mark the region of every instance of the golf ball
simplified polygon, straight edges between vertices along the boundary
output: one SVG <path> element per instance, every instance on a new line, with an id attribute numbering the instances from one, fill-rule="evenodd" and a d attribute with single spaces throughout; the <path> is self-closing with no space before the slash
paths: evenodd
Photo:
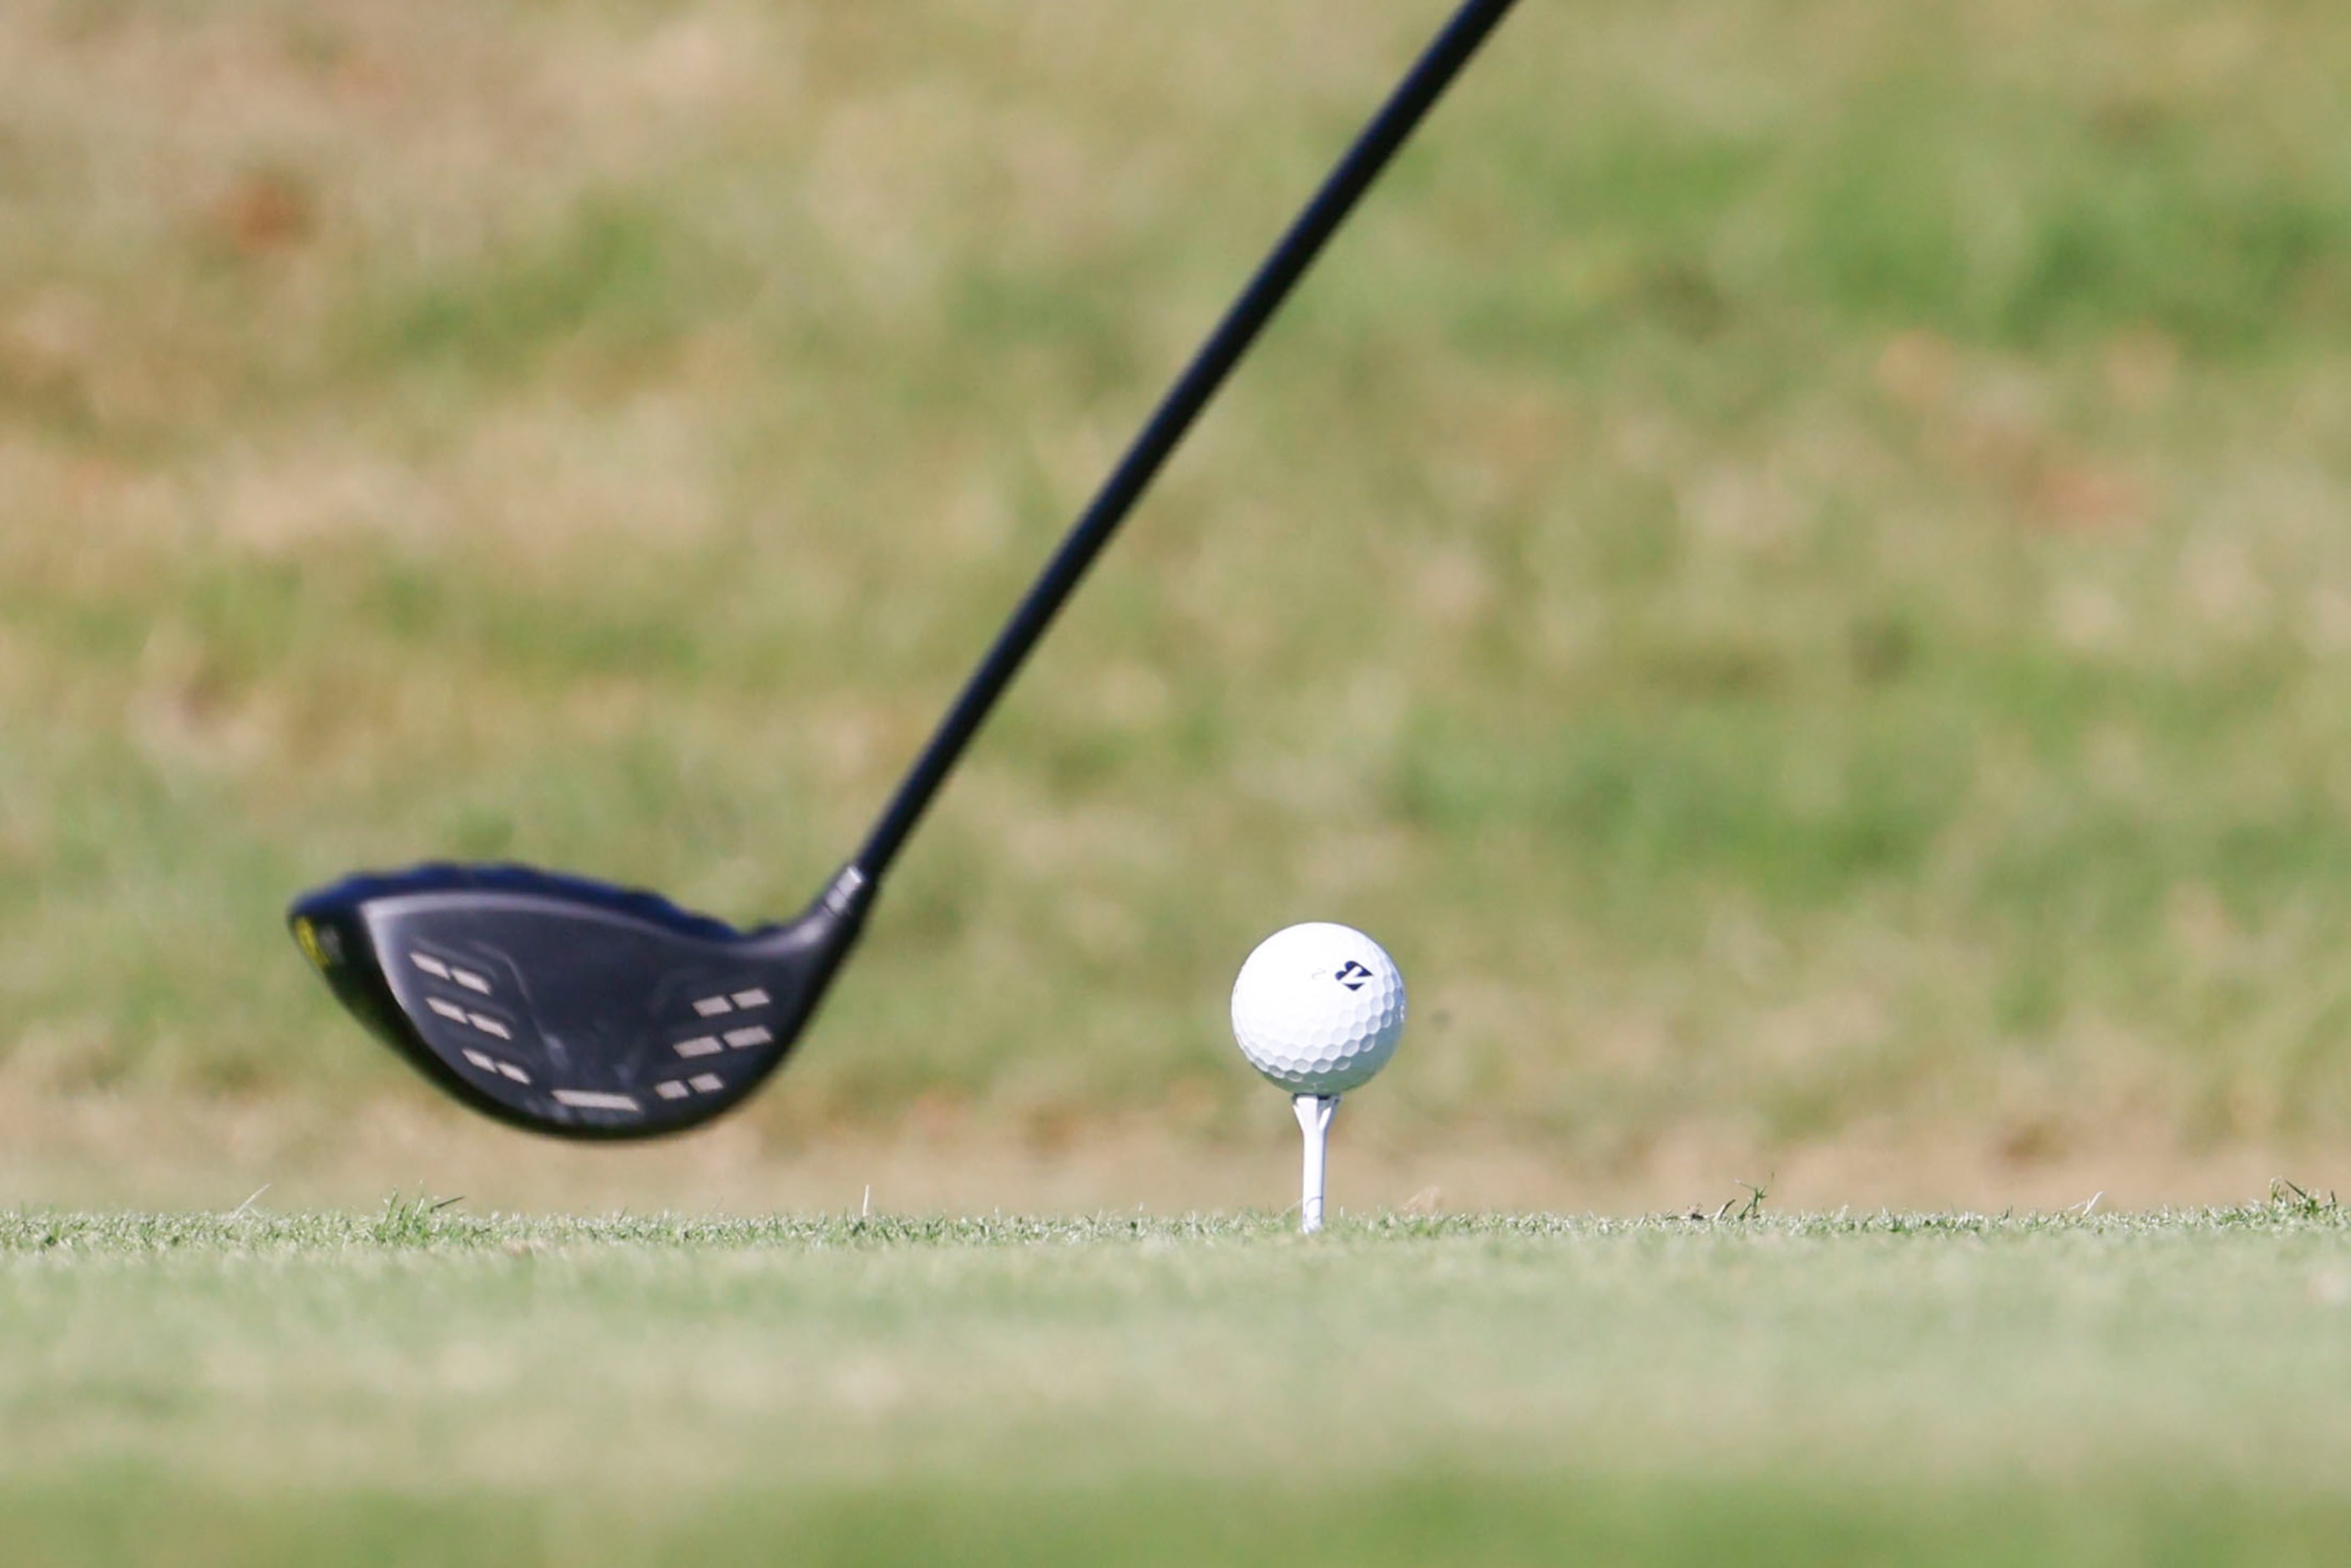
<path id="1" fill-rule="evenodd" d="M 1401 1037 L 1405 1013 L 1405 991 L 1400 973 L 1389 955 L 1364 933 L 1337 924 L 1310 923 L 1287 927 L 1261 942 L 1241 967 L 1231 998 L 1234 1035 L 1243 1054 L 1264 1076 L 1294 1093 L 1335 1095 L 1366 1082 L 1388 1061 Z"/>

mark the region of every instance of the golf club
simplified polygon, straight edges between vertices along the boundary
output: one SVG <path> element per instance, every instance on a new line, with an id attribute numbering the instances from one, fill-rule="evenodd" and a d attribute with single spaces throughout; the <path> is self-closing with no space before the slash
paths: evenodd
<path id="1" fill-rule="evenodd" d="M 580 1140 L 636 1138 L 684 1131 L 741 1103 L 783 1061 L 856 939 L 881 880 L 977 730 L 1085 572 L 1304 271 L 1515 0 L 1467 0 L 1338 163 L 1191 361 L 1077 521 L 977 666 L 858 852 L 804 913 L 789 922 L 742 932 L 647 894 L 518 866 L 430 864 L 395 874 L 361 874 L 299 897 L 287 915 L 295 939 L 345 1006 L 446 1091 L 482 1112 L 531 1130 Z"/>

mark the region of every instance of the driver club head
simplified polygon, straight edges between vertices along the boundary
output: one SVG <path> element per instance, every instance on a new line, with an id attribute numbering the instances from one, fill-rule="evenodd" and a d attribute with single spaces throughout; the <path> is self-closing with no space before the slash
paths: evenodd
<path id="1" fill-rule="evenodd" d="M 294 938 L 347 1008 L 441 1087 L 482 1112 L 531 1130 L 572 1139 L 624 1140 L 679 1132 L 706 1122 L 743 1101 L 783 1061 L 859 932 L 872 884 L 855 866 L 844 871 L 808 910 L 791 921 L 743 933 L 648 894 L 522 867 L 432 864 L 394 874 L 361 874 L 302 896 L 287 912 Z"/>

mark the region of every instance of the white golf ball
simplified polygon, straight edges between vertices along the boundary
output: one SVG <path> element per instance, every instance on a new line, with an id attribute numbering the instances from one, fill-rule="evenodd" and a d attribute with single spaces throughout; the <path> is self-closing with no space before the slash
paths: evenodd
<path id="1" fill-rule="evenodd" d="M 1230 1000 L 1234 1035 L 1243 1054 L 1264 1076 L 1293 1092 L 1334 1096 L 1371 1079 L 1391 1058 L 1401 1037 L 1405 1015 L 1405 991 L 1400 973 L 1390 956 L 1367 936 L 1343 925 L 1312 922 L 1287 927 L 1266 939 L 1244 961 Z"/>

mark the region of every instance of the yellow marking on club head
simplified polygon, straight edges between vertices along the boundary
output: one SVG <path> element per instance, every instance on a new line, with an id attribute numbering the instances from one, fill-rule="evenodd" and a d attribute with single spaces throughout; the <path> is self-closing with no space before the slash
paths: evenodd
<path id="1" fill-rule="evenodd" d="M 302 951 L 316 967 L 323 971 L 330 967 L 330 962 L 311 922 L 306 918 L 296 920 L 293 929 L 296 939 Z"/>

